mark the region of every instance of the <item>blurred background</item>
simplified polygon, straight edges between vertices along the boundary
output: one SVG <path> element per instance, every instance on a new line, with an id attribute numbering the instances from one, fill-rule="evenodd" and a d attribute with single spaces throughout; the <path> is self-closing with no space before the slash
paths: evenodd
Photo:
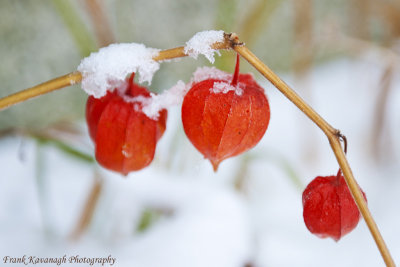
<path id="1" fill-rule="evenodd" d="M 84 119 L 86 95 L 77 85 L 27 101 L 0 112 L 0 256 L 21 257 L 25 255 L 44 257 L 80 256 L 85 257 L 114 257 L 118 266 L 382 266 L 383 262 L 363 219 L 356 229 L 337 243 L 331 240 L 320 239 L 308 232 L 303 222 L 301 196 L 305 187 L 314 177 L 332 175 L 337 172 L 338 165 L 323 133 L 248 64 L 242 60 L 242 72 L 252 72 L 268 94 L 271 108 L 271 121 L 265 136 L 255 148 L 240 156 L 224 161 L 216 174 L 185 137 L 180 120 L 180 107 L 170 107 L 166 133 L 159 142 L 153 163 L 147 168 L 124 177 L 101 168 L 93 158 L 93 145 L 89 139 Z M 275 71 L 330 123 L 346 135 L 349 143 L 348 159 L 358 182 L 366 193 L 371 211 L 396 262 L 400 263 L 400 193 L 400 142 L 398 138 L 400 127 L 400 89 L 399 68 L 400 2 L 390 0 L 340 0 L 336 1 L 284 0 L 217 1 L 205 0 L 51 0 L 1 0 L 0 5 L 0 98 L 75 70 L 82 58 L 104 46 L 116 42 L 135 42 L 162 49 L 184 45 L 196 32 L 211 29 L 235 32 L 258 57 Z M 149 89 L 161 93 L 181 80 L 188 82 L 195 68 L 210 64 L 204 59 L 186 58 L 162 64 Z M 215 66 L 233 73 L 235 54 L 226 50 L 216 61 Z"/>

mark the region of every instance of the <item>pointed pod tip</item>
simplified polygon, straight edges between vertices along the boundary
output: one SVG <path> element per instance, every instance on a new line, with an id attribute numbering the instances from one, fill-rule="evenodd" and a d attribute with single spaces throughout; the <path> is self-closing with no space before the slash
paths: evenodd
<path id="1" fill-rule="evenodd" d="M 213 167 L 213 171 L 216 172 L 218 171 L 218 169 L 220 162 L 218 161 L 214 161 L 210 160 Z"/>

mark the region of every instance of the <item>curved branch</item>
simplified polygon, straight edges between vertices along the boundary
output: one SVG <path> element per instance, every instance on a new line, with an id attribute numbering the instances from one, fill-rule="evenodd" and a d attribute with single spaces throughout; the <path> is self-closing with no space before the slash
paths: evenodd
<path id="1" fill-rule="evenodd" d="M 1 110 L 16 104 L 27 100 L 37 96 L 45 94 L 80 82 L 82 80 L 82 76 L 80 72 L 73 72 L 68 74 L 48 81 L 33 87 L 24 90 L 8 96 L 0 99 L 0 110 Z"/>
<path id="2" fill-rule="evenodd" d="M 340 132 L 328 123 L 315 111 L 293 90 L 247 48 L 244 44 L 239 42 L 239 39 L 236 34 L 224 34 L 225 39 L 223 43 L 214 43 L 213 49 L 233 49 L 244 58 L 267 79 L 283 94 L 292 102 L 308 117 L 325 133 L 342 171 L 347 184 L 352 195 L 374 239 L 387 266 L 396 266 L 374 220 L 363 197 L 360 189 L 353 175 L 340 142 L 341 138 Z M 24 101 L 33 97 L 53 91 L 76 83 L 82 81 L 82 75 L 78 72 L 74 72 L 49 81 L 1 99 L 0 100 L 0 110 L 17 103 Z M 187 56 L 184 52 L 184 46 L 161 51 L 153 60 L 160 61 Z"/>
<path id="3" fill-rule="evenodd" d="M 0 111 L 18 103 L 25 101 L 34 97 L 54 91 L 81 82 L 82 78 L 82 74 L 77 71 L 73 72 L 38 85 L 5 97 L 0 99 Z M 160 51 L 158 55 L 152 59 L 156 61 L 162 61 L 182 57 L 189 56 L 184 53 L 184 46 Z M 224 42 L 218 42 L 212 45 L 212 48 L 216 50 L 225 49 L 231 49 L 232 45 L 231 34 L 224 34 Z"/>
<path id="4" fill-rule="evenodd" d="M 320 128 L 324 132 L 328 139 L 338 162 L 350 191 L 370 231 L 387 266 L 396 266 L 375 222 L 368 208 L 367 204 L 357 183 L 354 177 L 343 150 L 340 141 L 342 139 L 340 132 L 329 124 L 316 112 L 282 80 L 247 48 L 243 45 L 234 45 L 233 49 L 249 62 L 254 67 L 280 91 Z"/>

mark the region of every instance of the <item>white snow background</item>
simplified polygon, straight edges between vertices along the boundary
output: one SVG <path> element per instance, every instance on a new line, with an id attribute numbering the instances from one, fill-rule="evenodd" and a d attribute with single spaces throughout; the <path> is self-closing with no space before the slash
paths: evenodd
<path id="1" fill-rule="evenodd" d="M 106 257 L 110 254 L 117 259 L 114 266 L 155 267 L 176 267 L 199 266 L 238 267 L 250 262 L 256 266 L 384 266 L 383 261 L 363 219 L 357 228 L 337 243 L 329 239 L 320 239 L 307 231 L 302 218 L 301 194 L 306 184 L 319 175 L 331 175 L 337 173 L 338 165 L 325 136 L 291 103 L 266 81 L 261 80 L 260 84 L 265 88 L 270 101 L 271 117 L 269 128 L 260 143 L 244 157 L 250 157 L 244 192 L 235 190 L 232 182 L 241 164 L 243 157 L 226 160 L 221 164 L 218 173 L 213 173 L 211 164 L 203 159 L 185 137 L 181 127 L 179 107 L 170 108 L 166 133 L 159 142 L 154 162 L 147 169 L 132 173 L 126 178 L 99 168 L 104 180 L 104 188 L 88 231 L 77 241 L 69 241 L 68 237 L 75 226 L 93 182 L 93 167 L 71 158 L 50 146 L 45 146 L 43 150 L 44 168 L 43 181 L 36 183 L 37 146 L 35 142 L 19 137 L 10 137 L 0 140 L 0 165 L 0 256 L 21 257 L 25 255 L 52 257 L 79 255 L 83 257 Z M 398 206 L 400 202 L 400 142 L 397 137 L 400 129 L 400 78 L 395 77 L 387 108 L 384 124 L 384 135 L 390 143 L 391 154 L 385 154 L 380 162 L 374 161 L 370 147 L 375 105 L 380 90 L 379 82 L 383 69 L 371 55 L 356 59 L 338 60 L 314 68 L 310 77 L 310 91 L 306 99 L 326 120 L 345 134 L 349 143 L 348 158 L 356 179 L 367 195 L 369 207 L 396 262 L 400 264 L 400 215 Z M 170 215 L 162 217 L 142 233 L 137 233 L 135 229 L 143 210 L 150 207 L 172 210 Z M 292 167 L 303 184 L 300 189 L 291 181 L 282 165 L 282 159 Z M 295 88 L 300 87 L 293 78 L 283 75 L 283 79 Z"/>

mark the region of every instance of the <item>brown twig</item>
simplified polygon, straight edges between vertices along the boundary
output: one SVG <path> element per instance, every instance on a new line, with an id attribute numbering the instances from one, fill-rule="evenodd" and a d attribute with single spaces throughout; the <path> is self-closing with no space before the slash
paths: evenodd
<path id="1" fill-rule="evenodd" d="M 97 41 L 100 47 L 103 47 L 115 42 L 115 38 L 111 27 L 107 18 L 106 14 L 104 10 L 102 1 L 96 0 L 86 0 L 85 3 L 88 13 L 92 21 L 93 26 Z"/>
<path id="2" fill-rule="evenodd" d="M 383 138 L 383 133 L 386 111 L 388 103 L 390 92 L 393 88 L 392 84 L 392 80 L 394 72 L 394 62 L 389 62 L 384 71 L 382 75 L 380 85 L 381 89 L 378 96 L 374 114 L 372 132 L 372 154 L 378 159 L 383 155 L 382 151 L 379 146 Z"/>
<path id="3" fill-rule="evenodd" d="M 348 26 L 350 30 L 352 36 L 356 36 L 357 38 L 364 39 L 369 39 L 369 30 L 368 25 L 369 27 L 370 13 L 370 6 L 371 6 L 370 2 L 374 2 L 367 0 L 351 0 L 349 2 L 350 8 L 350 12 L 348 12 L 349 20 L 349 24 Z"/>
<path id="4" fill-rule="evenodd" d="M 77 71 L 68 74 L 48 81 L 44 83 L 38 85 L 5 97 L 0 99 L 0 110 L 1 110 L 16 104 L 27 100 L 40 95 L 44 94 L 81 82 L 82 78 L 82 74 Z M 188 56 L 184 52 L 184 46 L 160 51 L 158 55 L 152 59 L 156 61 L 161 61 Z M 219 43 L 215 43 L 212 47 L 217 50 L 222 49 L 231 49 L 231 43 L 230 34 L 226 34 L 225 38 L 225 42 Z"/>
<path id="5" fill-rule="evenodd" d="M 305 76 L 307 76 L 311 68 L 313 59 L 313 26 L 312 15 L 313 9 L 311 0 L 298 0 L 293 2 L 294 8 L 294 25 L 293 23 L 294 31 L 294 53 L 293 64 L 294 72 L 298 81 Z"/>
<path id="6" fill-rule="evenodd" d="M 103 180 L 98 178 L 100 177 L 95 177 L 95 180 L 84 207 L 76 227 L 70 236 L 71 240 L 77 240 L 87 228 L 89 225 L 93 217 L 94 212 L 98 202 L 103 185 Z M 99 176 L 97 172 L 95 172 L 95 176 Z"/>
<path id="7" fill-rule="evenodd" d="M 343 174 L 347 184 L 360 211 L 374 239 L 387 266 L 395 266 L 394 262 L 374 220 L 368 208 L 367 204 L 353 175 L 340 142 L 340 136 L 337 135 L 338 131 L 329 124 L 303 100 L 284 82 L 270 69 L 250 51 L 244 45 L 236 45 L 232 48 L 244 58 L 266 78 L 293 103 L 308 117 L 326 134 Z"/>
<path id="8" fill-rule="evenodd" d="M 77 72 L 74 72 L 69 74 L 59 77 L 38 85 L 24 90 L 8 96 L 0 99 L 0 110 L 4 109 L 18 103 L 25 101 L 34 97 L 54 91 L 74 84 L 80 82 L 82 78 L 81 73 Z"/>
<path id="9" fill-rule="evenodd" d="M 279 6 L 283 1 L 281 0 L 259 0 L 251 2 L 254 4 L 248 6 L 245 17 L 238 27 L 237 31 L 244 40 L 246 40 L 246 44 L 250 47 L 261 37 L 260 30 L 267 28 L 268 21 L 273 13 Z"/>
<path id="10" fill-rule="evenodd" d="M 293 59 L 292 63 L 294 78 L 294 82 L 297 86 L 297 90 L 302 93 L 303 97 L 306 99 L 312 104 L 311 76 L 311 68 L 312 68 L 314 52 L 313 47 L 314 43 L 313 30 L 313 5 L 312 0 L 296 0 L 291 3 L 293 6 L 293 46 Z M 305 160 L 315 162 L 318 156 L 313 146 L 310 146 L 308 141 L 314 140 L 316 132 L 310 132 L 308 127 L 299 127 L 299 133 L 298 131 L 299 138 L 303 139 L 301 150 L 302 152 L 302 156 Z M 297 123 L 303 123 L 301 120 Z"/>
<path id="11" fill-rule="evenodd" d="M 374 239 L 387 266 L 395 266 L 394 262 L 374 220 L 371 214 L 349 166 L 344 152 L 341 145 L 339 131 L 329 124 L 316 112 L 292 89 L 258 58 L 244 45 L 240 42 L 236 34 L 225 34 L 225 41 L 222 43 L 215 43 L 213 49 L 227 49 L 232 48 L 244 58 L 267 79 L 284 95 L 293 103 L 310 119 L 324 132 L 327 137 L 341 169 L 344 175 L 346 182 L 361 213 Z M 82 77 L 80 73 L 74 73 L 56 79 L 35 87 L 26 90 L 11 96 L 0 99 L 0 109 L 6 106 L 4 103 L 11 105 L 25 100 L 31 97 L 51 91 L 80 81 Z M 180 57 L 187 56 L 184 52 L 182 47 L 161 51 L 158 56 L 153 59 L 159 61 Z M 20 94 L 25 95 L 25 91 L 29 91 L 28 97 L 14 96 Z M 55 89 L 51 87 L 55 80 L 59 80 Z M 37 89 L 40 93 L 34 94 Z M 73 78 L 68 76 L 73 75 Z"/>

